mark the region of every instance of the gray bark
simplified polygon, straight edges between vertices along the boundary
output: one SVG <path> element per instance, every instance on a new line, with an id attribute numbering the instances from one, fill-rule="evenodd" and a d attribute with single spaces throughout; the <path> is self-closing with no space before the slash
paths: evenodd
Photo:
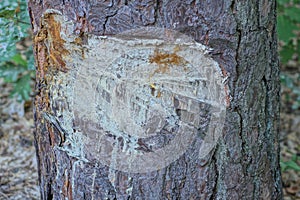
<path id="1" fill-rule="evenodd" d="M 36 130 L 35 135 L 41 192 L 42 199 L 234 199 L 282 199 L 281 180 L 279 164 L 279 142 L 278 138 L 279 124 L 279 70 L 277 54 L 276 17 L 275 0 L 239 1 L 208 1 L 152 0 L 128 1 L 124 0 L 99 1 L 93 0 L 87 1 L 29 0 L 28 4 L 35 38 L 34 46 L 37 69 L 35 109 Z M 216 148 L 204 159 L 198 159 L 193 155 L 197 146 L 197 141 L 177 160 L 162 169 L 146 173 L 128 173 L 111 169 L 99 161 L 85 162 L 82 158 L 61 149 L 68 134 L 61 125 L 65 123 L 64 118 L 54 118 L 46 113 L 57 113 L 59 109 L 69 109 L 71 105 L 65 102 L 67 92 L 56 87 L 61 78 L 58 74 L 68 74 L 73 72 L 63 59 L 70 51 L 64 47 L 63 40 L 56 32 L 60 27 L 51 16 L 44 13 L 48 9 L 58 10 L 74 24 L 73 29 L 79 46 L 84 45 L 89 35 L 114 35 L 126 31 L 143 27 L 165 28 L 174 30 L 189 36 L 195 40 L 212 48 L 210 55 L 217 62 L 228 79 L 228 103 L 223 131 Z M 45 42 L 49 36 L 57 38 L 51 42 L 50 52 Z M 59 93 L 60 105 L 52 98 L 55 92 Z M 41 21 L 43 14 L 48 28 Z"/>

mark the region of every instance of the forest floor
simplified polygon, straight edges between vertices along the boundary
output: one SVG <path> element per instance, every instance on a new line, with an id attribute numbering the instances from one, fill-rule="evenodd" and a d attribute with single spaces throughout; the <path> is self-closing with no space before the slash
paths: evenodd
<path id="1" fill-rule="evenodd" d="M 34 143 L 33 130 L 34 132 L 34 123 L 31 102 L 21 103 L 9 97 L 12 86 L 4 83 L 0 79 L 0 155 L 0 200 L 23 200 L 40 199 L 38 183 L 37 164 Z"/>
<path id="2" fill-rule="evenodd" d="M 290 84 L 282 84 L 281 89 L 281 108 L 280 137 L 280 143 L 281 151 L 280 156 L 282 164 L 290 162 L 293 157 L 297 157 L 298 161 L 296 162 L 299 169 L 300 163 L 300 106 L 296 109 L 292 107 L 296 104 L 297 98 L 299 99 L 298 102 L 300 101 L 300 96 L 294 94 L 293 89 L 300 90 L 300 62 L 298 57 L 296 57 L 292 60 L 286 65 L 281 67 L 281 73 L 290 77 L 294 83 L 293 87 L 290 87 Z M 282 176 L 284 192 L 284 200 L 300 200 L 300 170 L 298 171 L 290 169 L 282 171 Z"/>
<path id="3" fill-rule="evenodd" d="M 34 127 L 32 102 L 19 103 L 9 97 L 12 86 L 0 80 L 0 168 L 0 200 L 12 199 L 13 200 L 40 199 L 38 183 L 37 164 L 34 145 L 34 139 L 33 135 Z M 300 156 L 300 109 L 292 109 L 293 99 L 297 98 L 291 94 L 291 89 L 282 85 L 281 118 L 280 140 L 281 150 L 281 160 L 286 163 L 292 159 L 295 155 Z M 290 169 L 282 171 L 284 194 L 284 200 L 293 200 L 300 199 L 300 172 Z M 300 88 L 299 78 L 300 66 L 294 63 L 290 63 L 281 70 L 292 77 Z M 300 160 L 297 164 L 300 165 Z"/>

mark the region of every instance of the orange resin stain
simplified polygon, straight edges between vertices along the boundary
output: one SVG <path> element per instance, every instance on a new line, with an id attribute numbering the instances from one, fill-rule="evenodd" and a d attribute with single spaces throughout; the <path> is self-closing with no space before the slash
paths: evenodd
<path id="1" fill-rule="evenodd" d="M 152 63 L 156 63 L 158 66 L 158 68 L 156 69 L 152 75 L 153 75 L 156 73 L 167 73 L 169 70 L 170 66 L 184 66 L 186 63 L 186 61 L 181 57 L 176 54 L 177 51 L 179 51 L 179 47 L 176 47 L 173 53 L 168 53 L 160 52 L 159 50 L 155 50 L 154 53 L 154 55 L 149 57 L 149 62 Z"/>
<path id="2" fill-rule="evenodd" d="M 185 71 L 186 71 L 186 67 L 185 66 L 187 63 L 187 61 L 183 58 L 181 56 L 177 55 L 177 53 L 180 49 L 179 46 L 176 46 L 173 53 L 169 53 L 161 52 L 157 49 L 154 51 L 154 55 L 153 55 L 149 57 L 149 61 L 150 63 L 154 63 L 158 65 L 158 68 L 154 70 L 154 72 L 150 75 L 149 79 L 151 92 L 153 96 L 155 96 L 159 99 L 162 95 L 161 91 L 156 88 L 154 83 L 151 83 L 151 79 L 154 75 L 158 73 L 163 74 L 168 73 L 170 69 L 170 67 L 177 66 L 182 66 Z M 157 90 L 157 95 L 155 95 L 155 91 Z"/>
<path id="3" fill-rule="evenodd" d="M 62 31 L 61 24 L 55 20 L 55 16 L 52 14 L 48 14 L 44 16 L 44 19 L 41 25 L 41 29 L 34 39 L 38 59 L 44 61 L 38 63 L 38 67 L 40 71 L 42 76 L 49 70 L 49 68 L 65 72 L 69 71 L 63 58 L 68 55 L 69 55 L 69 51 L 65 47 L 65 40 L 61 38 L 60 32 Z M 41 52 L 47 52 L 47 55 L 42 55 Z"/>
<path id="4" fill-rule="evenodd" d="M 48 26 L 49 42 L 50 42 L 49 49 L 50 47 L 49 52 L 50 62 L 56 69 L 67 73 L 68 69 L 66 66 L 66 63 L 64 62 L 63 57 L 69 55 L 69 51 L 65 48 L 64 43 L 65 45 L 65 40 L 62 39 L 60 34 L 61 30 L 61 26 L 59 22 L 58 22 L 54 19 L 54 15 L 49 15 L 49 17 L 45 19 L 46 22 Z"/>

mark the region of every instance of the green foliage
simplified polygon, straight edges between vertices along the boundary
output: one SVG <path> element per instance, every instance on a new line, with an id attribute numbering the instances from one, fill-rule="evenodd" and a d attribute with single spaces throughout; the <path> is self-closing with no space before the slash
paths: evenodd
<path id="1" fill-rule="evenodd" d="M 11 95 L 19 100 L 29 100 L 31 91 L 30 82 L 34 75 L 34 64 L 32 47 L 24 49 L 17 48 L 17 44 L 24 41 L 30 36 L 29 32 L 30 24 L 29 16 L 27 10 L 27 4 L 25 0 L 2 0 L 0 3 L 0 69 L 0 78 L 4 78 L 5 81 L 13 84 L 14 88 Z"/>
<path id="2" fill-rule="evenodd" d="M 300 171 L 300 165 L 298 164 L 298 160 L 300 160 L 300 156 L 297 156 L 295 153 L 289 161 L 282 161 L 280 162 L 281 170 L 284 171 L 291 169 L 290 170 Z"/>
<path id="3" fill-rule="evenodd" d="M 286 63 L 291 59 L 294 54 L 299 54 L 300 56 L 300 40 L 298 36 L 297 38 L 297 34 L 300 34 L 300 0 L 277 0 L 278 9 L 277 24 L 277 28 L 279 40 L 283 42 L 283 45 L 281 50 L 280 51 L 281 62 Z"/>

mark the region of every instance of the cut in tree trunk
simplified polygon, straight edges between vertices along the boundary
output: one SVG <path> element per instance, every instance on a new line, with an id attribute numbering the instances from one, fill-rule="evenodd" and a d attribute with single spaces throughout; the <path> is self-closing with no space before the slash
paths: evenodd
<path id="1" fill-rule="evenodd" d="M 29 0 L 28 4 L 34 35 L 34 46 L 37 72 L 36 77 L 35 122 L 36 126 L 35 137 L 42 199 L 226 199 L 282 199 L 279 161 L 279 72 L 277 48 L 275 0 L 241 1 L 155 0 L 123 1 L 119 0 L 103 1 L 87 1 Z M 220 134 L 214 135 L 215 143 L 207 135 L 211 132 Z M 214 105 L 214 100 L 222 104 Z"/>

